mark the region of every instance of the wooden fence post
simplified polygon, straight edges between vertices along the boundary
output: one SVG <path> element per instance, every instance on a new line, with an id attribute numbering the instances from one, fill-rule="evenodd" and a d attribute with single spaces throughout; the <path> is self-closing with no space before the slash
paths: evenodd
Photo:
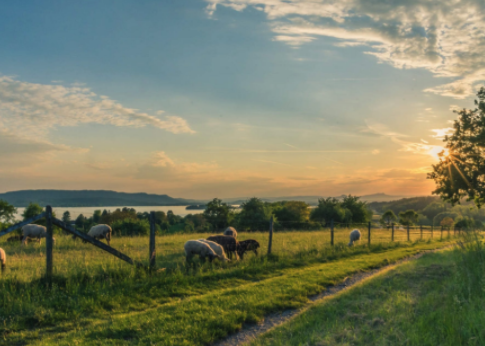
<path id="1" fill-rule="evenodd" d="M 408 223 L 407 228 L 407 241 L 410 241 L 410 226 Z"/>
<path id="2" fill-rule="evenodd" d="M 443 238 L 443 224 L 441 227 L 441 241 Z"/>
<path id="3" fill-rule="evenodd" d="M 450 238 L 450 226 L 448 226 L 448 238 Z"/>
<path id="4" fill-rule="evenodd" d="M 395 229 L 394 228 L 395 226 L 393 222 L 392 224 L 392 242 L 394 242 L 394 231 Z"/>
<path id="5" fill-rule="evenodd" d="M 424 226 L 420 225 L 420 231 L 421 235 L 420 233 L 421 241 L 423 238 L 423 227 Z"/>
<path id="6" fill-rule="evenodd" d="M 268 255 L 270 255 L 272 250 L 272 246 L 273 230 L 273 216 L 271 216 L 269 230 L 269 234 L 268 251 Z"/>
<path id="7" fill-rule="evenodd" d="M 368 246 L 370 246 L 371 242 L 371 222 L 369 222 L 368 225 Z"/>
<path id="8" fill-rule="evenodd" d="M 431 228 L 431 239 L 433 239 L 433 237 L 434 225 L 432 225 Z"/>
<path id="9" fill-rule="evenodd" d="M 156 227 L 155 212 L 151 210 L 149 219 L 150 221 L 150 230 L 149 251 L 149 266 L 150 270 L 151 270 L 155 269 L 156 265 L 156 246 L 155 239 Z"/>
<path id="10" fill-rule="evenodd" d="M 49 204 L 47 207 L 46 205 L 46 227 L 47 231 L 46 242 L 46 277 L 51 277 L 53 272 L 53 237 L 52 214 L 52 208 Z"/>
<path id="11" fill-rule="evenodd" d="M 332 218 L 331 223 L 331 246 L 334 246 L 334 221 Z"/>

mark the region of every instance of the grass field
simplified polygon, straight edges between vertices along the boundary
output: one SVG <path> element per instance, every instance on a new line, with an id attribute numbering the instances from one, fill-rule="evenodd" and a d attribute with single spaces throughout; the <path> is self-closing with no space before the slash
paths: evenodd
<path id="1" fill-rule="evenodd" d="M 450 250 L 427 254 L 415 261 L 411 261 L 334 297 L 329 297 L 283 325 L 274 329 L 253 342 L 251 346 L 274 345 L 451 345 L 485 345 L 485 339 L 485 314 L 482 309 L 485 304 L 485 293 L 483 289 L 485 264 L 485 250 L 481 244 L 475 241 L 461 249 Z"/>
<path id="2" fill-rule="evenodd" d="M 158 268 L 168 268 L 151 276 L 87 244 L 76 242 L 65 236 L 58 236 L 54 254 L 54 281 L 48 288 L 42 278 L 45 269 L 44 246 L 34 244 L 22 249 L 19 245 L 0 242 L 0 246 L 6 250 L 9 260 L 9 267 L 0 281 L 0 326 L 1 344 L 100 344 L 145 344 L 151 342 L 164 345 L 201 345 L 214 341 L 238 329 L 246 322 L 256 322 L 270 312 L 300 306 L 307 301 L 308 296 L 354 272 L 380 266 L 423 250 L 446 246 L 449 240 L 411 243 L 391 243 L 349 248 L 341 243 L 347 242 L 348 230 L 336 231 L 336 247 L 330 248 L 326 239 L 328 232 L 283 232 L 275 234 L 273 247 L 275 255 L 270 257 L 249 255 L 244 261 L 222 264 L 218 262 L 203 265 L 188 272 L 184 265 L 183 244 L 186 240 L 207 237 L 203 234 L 157 237 Z M 114 239 L 111 245 L 137 260 L 148 262 L 148 237 Z M 261 252 L 266 253 L 267 233 L 240 234 L 241 239 L 256 238 L 263 244 Z M 373 230 L 373 244 L 377 242 L 379 234 Z"/>

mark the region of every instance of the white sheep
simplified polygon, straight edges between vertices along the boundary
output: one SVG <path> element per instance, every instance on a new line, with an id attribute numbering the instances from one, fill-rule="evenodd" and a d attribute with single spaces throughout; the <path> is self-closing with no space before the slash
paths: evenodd
<path id="1" fill-rule="evenodd" d="M 349 246 L 353 245 L 355 241 L 360 240 L 361 236 L 361 232 L 357 229 L 354 229 L 350 234 L 350 241 L 348 245 Z"/>
<path id="2" fill-rule="evenodd" d="M 6 260 L 7 260 L 5 251 L 1 248 L 0 249 L 0 257 L 1 271 L 3 272 L 5 270 L 6 264 Z"/>
<path id="3" fill-rule="evenodd" d="M 87 235 L 96 239 L 106 239 L 109 246 L 110 244 L 112 230 L 110 226 L 105 224 L 101 224 L 94 226 L 88 231 Z"/>
<path id="4" fill-rule="evenodd" d="M 189 240 L 184 244 L 184 248 L 187 262 L 191 262 L 193 255 L 198 255 L 203 262 L 207 257 L 211 263 L 214 258 L 220 258 L 209 245 L 200 241 L 196 240 Z"/>
<path id="5" fill-rule="evenodd" d="M 236 229 L 232 227 L 228 227 L 228 229 L 227 227 L 223 234 L 229 236 L 234 236 L 232 237 L 237 238 L 237 233 Z"/>
<path id="6" fill-rule="evenodd" d="M 198 239 L 198 241 L 205 243 L 210 246 L 213 251 L 217 254 L 222 261 L 230 261 L 227 257 L 222 246 L 212 241 L 211 241 L 204 239 Z"/>
<path id="7" fill-rule="evenodd" d="M 23 237 L 22 241 L 22 245 L 26 244 L 28 240 L 31 240 L 35 238 L 38 240 L 39 244 L 41 243 L 41 238 L 43 238 L 47 237 L 47 232 L 46 227 L 40 225 L 32 224 L 27 224 L 21 228 Z M 52 237 L 54 243 L 55 243 L 55 239 L 56 238 Z"/>

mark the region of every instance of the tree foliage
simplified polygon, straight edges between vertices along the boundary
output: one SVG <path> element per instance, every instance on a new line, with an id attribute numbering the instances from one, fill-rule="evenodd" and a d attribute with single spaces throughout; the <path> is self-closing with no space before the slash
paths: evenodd
<path id="1" fill-rule="evenodd" d="M 399 215 L 399 222 L 403 225 L 408 225 L 410 226 L 416 224 L 418 221 L 419 216 L 417 212 L 411 209 L 404 212 L 400 212 Z"/>
<path id="2" fill-rule="evenodd" d="M 395 214 L 392 210 L 388 210 L 383 214 L 382 215 L 380 220 L 381 224 L 385 225 L 388 227 L 390 227 L 392 222 L 395 222 L 393 221 L 397 220 L 397 216 Z"/>
<path id="3" fill-rule="evenodd" d="M 335 198 L 322 198 L 318 200 L 318 206 L 311 211 L 310 220 L 324 223 L 327 227 L 332 220 L 337 223 L 364 223 L 369 221 L 372 215 L 371 211 L 367 208 L 367 204 L 365 202 L 359 201 L 359 197 L 348 195 L 341 201 Z"/>
<path id="4" fill-rule="evenodd" d="M 433 171 L 427 177 L 435 181 L 437 187 L 433 193 L 438 195 L 445 200 L 453 204 L 460 203 L 461 199 L 466 198 L 475 202 L 477 206 L 481 206 L 485 200 L 485 90 L 483 86 L 477 94 L 478 100 L 475 100 L 476 109 L 470 110 L 464 109 L 457 112 L 459 118 L 454 122 L 452 134 L 444 137 L 445 146 L 448 152 L 444 152 L 440 153 L 439 163 L 433 166 Z"/>
<path id="5" fill-rule="evenodd" d="M 229 225 L 230 220 L 231 222 L 232 213 L 230 208 L 227 204 L 222 202 L 222 200 L 215 198 L 210 202 L 208 203 L 206 208 L 203 214 L 207 221 L 213 225 L 215 230 L 221 230 Z"/>
<path id="6" fill-rule="evenodd" d="M 241 211 L 237 215 L 237 226 L 243 230 L 256 231 L 264 231 L 269 230 L 269 225 L 270 219 L 272 215 L 272 209 L 270 204 L 265 203 L 260 199 L 255 197 L 248 200 L 241 205 Z"/>
<path id="7" fill-rule="evenodd" d="M 0 222 L 5 223 L 7 223 L 13 221 L 17 210 L 14 206 L 3 200 L 0 200 Z"/>

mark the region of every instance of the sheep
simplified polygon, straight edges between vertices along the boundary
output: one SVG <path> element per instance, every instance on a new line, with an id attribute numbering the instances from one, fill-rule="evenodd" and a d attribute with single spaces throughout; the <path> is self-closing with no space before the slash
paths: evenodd
<path id="1" fill-rule="evenodd" d="M 253 239 L 247 239 L 249 240 L 240 241 L 239 244 L 239 248 L 238 253 L 240 258 L 243 259 L 244 253 L 248 251 L 254 251 L 254 252 L 257 257 L 258 253 L 257 250 L 260 246 L 259 242 Z"/>
<path id="2" fill-rule="evenodd" d="M 5 269 L 6 265 L 6 260 L 7 260 L 5 251 L 1 248 L 0 249 L 0 258 L 1 268 L 2 274 Z"/>
<path id="3" fill-rule="evenodd" d="M 228 227 L 228 229 L 227 227 L 223 234 L 227 236 L 234 236 L 232 237 L 237 238 L 237 233 L 236 229 L 232 227 Z"/>
<path id="4" fill-rule="evenodd" d="M 207 257 L 211 263 L 214 258 L 220 258 L 208 244 L 197 240 L 189 240 L 184 244 L 184 248 L 187 262 L 191 262 L 193 255 L 198 255 L 201 261 L 205 261 Z"/>
<path id="5" fill-rule="evenodd" d="M 359 230 L 358 229 L 354 229 L 350 234 L 350 241 L 348 245 L 348 246 L 352 246 L 353 245 L 355 241 L 360 240 L 361 236 L 361 234 Z"/>
<path id="6" fill-rule="evenodd" d="M 222 246 L 212 241 L 211 241 L 204 239 L 198 239 L 198 241 L 205 243 L 210 246 L 213 251 L 217 254 L 222 261 L 230 261 L 227 257 Z"/>
<path id="7" fill-rule="evenodd" d="M 41 242 L 41 238 L 43 238 L 47 237 L 47 232 L 46 227 L 40 225 L 32 224 L 27 224 L 21 228 L 23 236 L 22 243 L 22 245 L 25 245 L 26 243 L 34 238 L 38 239 L 39 245 Z M 56 238 L 52 237 L 53 243 L 55 243 L 55 239 Z"/>
<path id="8" fill-rule="evenodd" d="M 234 253 L 236 257 L 236 260 L 239 260 L 238 255 L 237 253 L 239 249 L 239 244 L 237 240 L 232 236 L 222 235 L 217 235 L 215 236 L 211 236 L 207 238 L 207 240 L 215 242 L 223 247 L 224 250 L 230 259 L 232 258 L 232 253 Z"/>
<path id="9" fill-rule="evenodd" d="M 22 240 L 23 236 L 21 235 L 14 235 L 7 238 L 7 242 L 22 242 Z"/>
<path id="10" fill-rule="evenodd" d="M 95 226 L 94 226 L 88 231 L 87 235 L 96 239 L 106 239 L 109 246 L 110 246 L 110 242 L 111 238 L 112 230 L 110 226 L 105 224 L 100 224 Z M 84 244 L 87 241 L 83 240 Z"/>

